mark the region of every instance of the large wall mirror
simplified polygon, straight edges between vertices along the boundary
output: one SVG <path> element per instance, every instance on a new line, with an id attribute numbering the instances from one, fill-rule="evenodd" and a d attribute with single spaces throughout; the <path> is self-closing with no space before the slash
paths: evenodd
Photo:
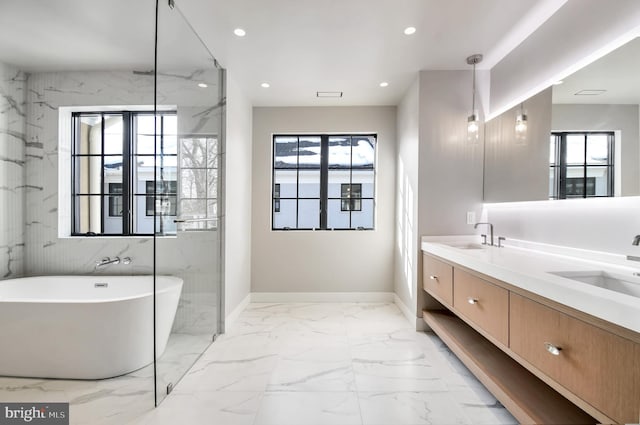
<path id="1" fill-rule="evenodd" d="M 485 124 L 484 202 L 503 202 L 640 195 L 640 38 L 636 38 L 573 74 Z"/>

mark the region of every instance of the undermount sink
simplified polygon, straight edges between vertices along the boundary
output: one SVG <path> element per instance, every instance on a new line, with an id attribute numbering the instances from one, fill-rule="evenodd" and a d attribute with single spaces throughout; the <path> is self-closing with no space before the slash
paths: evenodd
<path id="1" fill-rule="evenodd" d="M 548 272 L 551 274 L 576 281 L 599 287 L 620 293 L 633 296 L 640 298 L 640 278 L 632 276 L 628 276 L 610 273 L 605 271 L 561 271 L 559 272 Z"/>
<path id="2" fill-rule="evenodd" d="M 487 246 L 476 243 L 451 243 L 446 245 L 448 245 L 448 246 L 460 249 L 483 249 Z"/>

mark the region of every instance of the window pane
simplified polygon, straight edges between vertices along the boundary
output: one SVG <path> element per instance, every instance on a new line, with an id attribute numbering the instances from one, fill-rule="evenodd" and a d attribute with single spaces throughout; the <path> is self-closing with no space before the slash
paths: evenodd
<path id="1" fill-rule="evenodd" d="M 319 199 L 302 199 L 298 201 L 298 228 L 307 229 L 312 229 L 320 227 L 320 203 Z"/>
<path id="2" fill-rule="evenodd" d="M 99 196 L 78 196 L 74 197 L 74 232 L 82 234 L 92 233 L 95 234 L 101 234 L 102 230 L 102 212 L 101 197 Z"/>
<path id="3" fill-rule="evenodd" d="M 217 169 L 208 169 L 206 174 L 207 176 L 207 198 L 217 198 L 218 171 Z"/>
<path id="4" fill-rule="evenodd" d="M 368 168 L 373 169 L 375 157 L 375 137 L 352 136 L 352 166 L 355 168 Z"/>
<path id="5" fill-rule="evenodd" d="M 290 200 L 280 199 L 280 212 L 274 213 L 273 216 L 273 229 L 282 229 L 287 228 L 296 229 L 297 200 Z"/>
<path id="6" fill-rule="evenodd" d="M 104 132 L 104 155 L 123 155 L 123 115 L 106 115 L 105 113 L 104 120 L 105 129 Z"/>
<path id="7" fill-rule="evenodd" d="M 316 137 L 300 136 L 298 146 L 298 159 L 300 168 L 312 168 L 319 169 L 321 161 L 321 137 Z"/>
<path id="8" fill-rule="evenodd" d="M 87 157 L 82 156 L 74 158 L 74 172 L 75 174 L 74 189 L 75 194 L 101 194 L 102 175 L 101 171 L 102 163 L 102 157 L 98 156 Z"/>
<path id="9" fill-rule="evenodd" d="M 328 198 L 342 198 L 341 188 L 343 184 L 350 184 L 350 175 L 351 171 L 348 169 L 330 169 L 328 172 Z"/>
<path id="10" fill-rule="evenodd" d="M 103 220 L 104 226 L 104 230 L 103 234 L 122 234 L 123 230 L 122 211 L 122 197 L 106 196 L 103 199 L 103 207 L 104 215 Z M 112 205 L 116 209 L 111 211 Z M 113 212 L 118 214 L 110 214 Z"/>
<path id="11" fill-rule="evenodd" d="M 274 175 L 274 183 L 280 185 L 280 196 L 283 198 L 297 198 L 297 170 L 275 170 Z"/>
<path id="12" fill-rule="evenodd" d="M 348 136 L 330 136 L 328 141 L 329 145 L 328 150 L 328 163 L 329 169 L 347 169 L 351 167 L 351 138 Z"/>
<path id="13" fill-rule="evenodd" d="M 206 168 L 207 164 L 207 146 L 206 139 L 202 138 L 181 138 L 180 162 L 182 167 L 197 168 Z"/>
<path id="14" fill-rule="evenodd" d="M 360 169 L 358 170 L 354 169 L 352 172 L 352 184 L 359 184 L 361 187 L 361 197 L 368 198 L 374 198 L 374 188 L 375 174 L 374 170 L 364 170 Z"/>
<path id="15" fill-rule="evenodd" d="M 207 166 L 210 168 L 218 168 L 218 143 L 217 138 L 210 137 L 206 139 L 207 147 Z"/>
<path id="16" fill-rule="evenodd" d="M 566 136 L 566 160 L 567 164 L 584 164 L 585 158 L 585 139 L 584 135 L 572 135 L 570 134 Z"/>
<path id="17" fill-rule="evenodd" d="M 584 167 L 567 167 L 567 177 L 565 182 L 565 186 L 566 194 L 567 198 L 572 197 L 584 197 L 585 192 L 584 181 Z"/>
<path id="18" fill-rule="evenodd" d="M 75 141 L 74 154 L 79 155 L 98 154 L 102 154 L 102 133 L 101 129 L 102 119 L 100 115 L 82 115 L 77 117 L 74 141 Z"/>
<path id="19" fill-rule="evenodd" d="M 557 144 L 559 141 L 559 137 L 555 136 L 556 135 L 551 135 L 550 140 L 550 151 L 549 149 L 550 155 L 550 164 L 552 165 L 556 164 L 556 156 Z"/>
<path id="20" fill-rule="evenodd" d="M 330 229 L 346 229 L 350 228 L 350 211 L 342 211 L 342 199 L 331 199 L 328 201 L 327 218 L 327 227 Z"/>
<path id="21" fill-rule="evenodd" d="M 153 158 L 145 157 L 135 157 L 138 161 L 138 163 L 134 170 L 133 183 L 134 194 L 146 194 L 147 190 L 146 181 L 154 181 L 154 175 Z M 170 181 L 177 182 L 177 170 L 175 166 L 166 165 L 163 167 L 157 167 L 155 171 L 156 172 L 155 176 L 159 181 Z"/>
<path id="22" fill-rule="evenodd" d="M 298 159 L 298 138 L 289 136 L 275 136 L 274 151 L 274 168 L 296 168 Z"/>
<path id="23" fill-rule="evenodd" d="M 154 154 L 154 148 L 155 134 L 154 127 L 155 119 L 153 115 L 143 115 L 141 114 L 136 116 L 135 123 L 136 134 L 134 146 L 134 153 L 139 154 Z M 158 127 L 158 133 L 160 133 L 160 129 Z"/>
<path id="24" fill-rule="evenodd" d="M 320 198 L 320 170 L 307 170 L 301 169 L 299 172 L 299 191 L 298 196 L 301 198 Z"/>
<path id="25" fill-rule="evenodd" d="M 595 134 L 591 135 L 587 135 L 587 164 L 601 164 L 606 165 L 609 161 L 609 139 L 608 135 L 602 134 Z"/>
<path id="26" fill-rule="evenodd" d="M 104 171 L 105 193 L 108 192 L 108 183 L 123 183 L 123 156 L 104 156 Z"/>
<path id="27" fill-rule="evenodd" d="M 207 169 L 183 169 L 181 172 L 181 198 L 201 198 L 203 199 L 207 197 L 207 191 L 206 187 L 207 181 L 206 177 Z"/>
<path id="28" fill-rule="evenodd" d="M 558 193 L 556 191 L 558 178 L 557 174 L 559 169 L 558 167 L 550 167 L 549 188 L 549 197 L 552 198 L 556 198 L 558 197 Z"/>
<path id="29" fill-rule="evenodd" d="M 356 229 L 361 228 L 368 229 L 372 229 L 374 226 L 374 201 L 370 199 L 362 199 L 361 202 L 362 203 L 360 211 L 351 211 L 351 228 Z"/>
<path id="30" fill-rule="evenodd" d="M 611 196 L 609 188 L 609 178 L 610 172 L 609 167 L 604 166 L 600 167 L 587 167 L 587 196 Z"/>

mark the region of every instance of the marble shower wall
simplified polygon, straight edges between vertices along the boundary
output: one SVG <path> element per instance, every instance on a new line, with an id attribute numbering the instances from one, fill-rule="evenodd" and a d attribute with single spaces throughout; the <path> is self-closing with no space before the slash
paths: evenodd
<path id="1" fill-rule="evenodd" d="M 26 83 L 26 73 L 0 62 L 0 279 L 20 277 L 23 273 L 24 263 L 25 224 L 24 217 L 25 189 L 25 148 L 27 144 L 26 133 L 26 107 L 25 103 Z"/>
<path id="2" fill-rule="evenodd" d="M 125 105 L 153 105 L 153 76 L 132 72 L 58 72 L 30 74 L 27 81 L 26 218 L 25 275 L 94 274 L 95 261 L 108 256 L 132 257 L 131 265 L 112 265 L 98 272 L 105 274 L 151 274 L 153 269 L 152 239 L 147 237 L 58 237 L 58 224 L 59 188 L 71 183 L 58 181 L 58 154 L 70 156 L 70 152 L 58 152 L 59 107 Z M 174 328 L 189 332 L 196 327 L 211 327 L 216 313 L 208 307 L 204 313 L 196 313 L 193 299 L 217 297 L 219 282 L 219 233 L 215 231 L 200 232 L 178 232 L 177 237 L 158 238 L 157 259 L 158 272 L 184 278 L 183 295 Z M 177 106 L 180 131 L 186 133 L 219 133 L 220 109 L 212 107 L 217 103 L 217 73 L 213 71 L 176 72 L 159 76 L 158 104 Z M 207 81 L 209 89 L 204 91 L 196 85 L 200 81 Z M 217 304 L 207 300 L 208 306 Z"/>

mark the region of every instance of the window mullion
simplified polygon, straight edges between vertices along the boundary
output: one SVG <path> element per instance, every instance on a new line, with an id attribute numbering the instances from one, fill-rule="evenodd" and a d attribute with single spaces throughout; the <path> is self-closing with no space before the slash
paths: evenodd
<path id="1" fill-rule="evenodd" d="M 321 149 L 320 182 L 320 229 L 327 230 L 328 221 L 327 217 L 328 205 L 328 173 L 329 151 L 328 135 L 321 135 Z"/>
<path id="2" fill-rule="evenodd" d="M 132 151 L 131 147 L 133 142 L 132 135 L 132 123 L 133 115 L 129 112 L 124 112 L 122 118 L 123 125 L 122 150 L 123 154 L 122 197 L 123 206 L 122 221 L 122 231 L 123 235 L 128 235 L 132 234 L 131 223 L 131 207 L 133 204 L 131 182 L 131 167 Z"/>

